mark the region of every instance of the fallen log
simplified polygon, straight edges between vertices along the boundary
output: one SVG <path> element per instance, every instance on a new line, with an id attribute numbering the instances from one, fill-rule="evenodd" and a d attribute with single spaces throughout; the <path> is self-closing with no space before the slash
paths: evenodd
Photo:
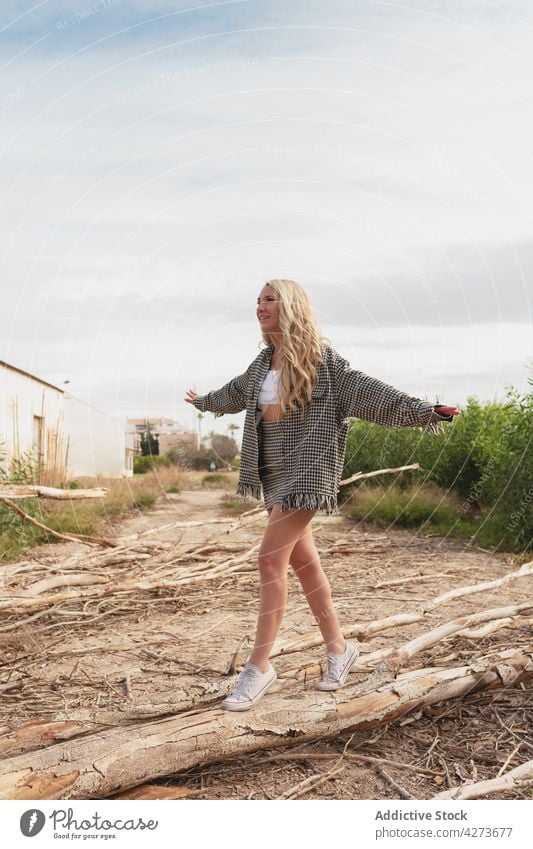
<path id="1" fill-rule="evenodd" d="M 37 485 L 0 485 L 0 502 L 4 499 L 17 499 L 37 497 L 46 498 L 56 500 L 77 500 L 91 498 L 103 498 L 110 490 L 103 488 L 79 489 L 63 489 Z"/>
<path id="2" fill-rule="evenodd" d="M 0 741 L 0 753 L 12 753 L 31 750 L 57 739 L 65 739 L 97 731 L 100 727 L 119 726 L 145 718 L 152 718 L 193 709 L 226 695 L 233 689 L 234 679 L 222 675 L 216 682 L 199 681 L 186 690 L 176 687 L 173 701 L 157 704 L 138 704 L 120 708 L 98 709 L 85 708 L 58 713 L 55 720 L 26 723 L 18 728 L 10 729 Z M 379 663 L 367 680 L 357 686 L 357 693 L 363 695 L 394 679 L 401 665 L 405 665 L 416 653 L 427 649 L 452 636 L 463 634 L 465 626 L 502 620 L 501 614 L 506 613 L 506 620 L 513 622 L 511 616 L 522 616 L 533 606 L 525 603 L 517 606 L 487 610 L 445 623 L 396 648 L 383 649 L 361 655 L 352 669 L 353 674 L 371 668 L 373 664 Z M 323 673 L 322 663 L 316 662 L 284 671 L 278 675 L 280 681 L 294 680 L 307 682 Z M 230 668 L 234 671 L 235 654 Z"/>
<path id="3" fill-rule="evenodd" d="M 0 799 L 68 799 L 101 798 L 149 782 L 155 778 L 265 747 L 281 747 L 312 739 L 334 737 L 348 730 L 375 728 L 426 706 L 482 690 L 518 685 L 533 678 L 533 662 L 531 653 L 511 650 L 500 654 L 497 664 L 492 658 L 476 658 L 476 664 L 447 669 L 430 668 L 406 673 L 379 690 L 363 695 L 354 695 L 354 686 L 328 693 L 300 688 L 295 692 L 294 682 L 279 682 L 255 708 L 243 714 L 227 712 L 216 706 L 199 709 L 161 720 L 118 729 L 110 729 L 63 744 L 53 745 L 39 752 L 38 759 L 30 753 L 0 761 Z"/>

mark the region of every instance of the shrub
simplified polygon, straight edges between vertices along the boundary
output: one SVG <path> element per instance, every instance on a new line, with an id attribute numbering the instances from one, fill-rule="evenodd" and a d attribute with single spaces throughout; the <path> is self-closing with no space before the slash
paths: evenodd
<path id="1" fill-rule="evenodd" d="M 212 472 L 205 475 L 201 478 L 200 485 L 201 487 L 214 488 L 225 488 L 229 486 L 233 486 L 233 476 L 228 477 L 227 473 Z"/>
<path id="2" fill-rule="evenodd" d="M 155 469 L 169 466 L 173 464 L 171 457 L 167 454 L 162 455 L 149 455 L 145 456 L 137 455 L 133 457 L 133 468 L 134 474 L 145 474 Z"/>
<path id="3" fill-rule="evenodd" d="M 475 398 L 469 397 L 466 407 L 451 425 L 445 425 L 445 435 L 436 436 L 410 428 L 389 428 L 355 419 L 349 429 L 343 478 L 349 477 L 357 471 L 370 471 L 418 462 L 422 469 L 400 473 L 394 484 L 399 490 L 426 483 L 438 484 L 447 493 L 452 493 L 457 497 L 455 526 L 474 528 L 474 538 L 480 545 L 490 545 L 513 551 L 526 551 L 531 548 L 533 532 L 533 512 L 530 507 L 533 500 L 533 453 L 531 449 L 532 392 L 522 395 L 510 388 L 505 402 L 481 404 Z M 476 511 L 482 511 L 483 521 L 477 521 Z"/>
<path id="4" fill-rule="evenodd" d="M 138 494 L 133 503 L 133 506 L 142 509 L 150 508 L 154 505 L 156 500 L 156 496 L 150 493 L 142 492 Z"/>
<path id="5" fill-rule="evenodd" d="M 449 527 L 456 520 L 458 505 L 456 497 L 444 493 L 433 485 L 426 485 L 422 488 L 416 485 L 400 488 L 396 486 L 361 482 L 343 504 L 343 513 L 351 518 L 365 521 L 370 520 L 381 526 L 417 527 L 430 526 Z"/>

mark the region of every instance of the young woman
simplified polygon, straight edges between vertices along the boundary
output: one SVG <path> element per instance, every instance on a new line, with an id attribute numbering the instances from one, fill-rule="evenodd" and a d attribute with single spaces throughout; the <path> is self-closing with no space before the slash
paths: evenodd
<path id="1" fill-rule="evenodd" d="M 330 585 L 323 570 L 313 537 L 311 521 L 316 512 L 338 513 L 337 492 L 343 469 L 348 425 L 347 418 L 354 416 L 384 425 L 399 427 L 418 427 L 436 434 L 443 433 L 442 421 L 451 421 L 460 410 L 416 399 L 353 368 L 320 336 L 305 290 L 295 281 L 274 279 L 264 285 L 257 300 L 257 316 L 263 340 L 267 345 L 245 371 L 220 389 L 200 396 L 189 388 L 185 400 L 202 411 L 212 411 L 216 416 L 246 410 L 237 493 L 259 499 L 263 493 L 268 518 L 258 557 L 260 585 L 259 613 L 254 647 L 232 693 L 221 704 L 228 710 L 245 710 L 255 705 L 277 678 L 269 656 L 283 617 L 287 596 L 287 572 L 289 563 L 294 568 L 325 642 L 327 670 L 315 687 L 321 690 L 335 690 L 344 684 L 360 652 L 356 644 L 344 639 L 332 601 Z"/>

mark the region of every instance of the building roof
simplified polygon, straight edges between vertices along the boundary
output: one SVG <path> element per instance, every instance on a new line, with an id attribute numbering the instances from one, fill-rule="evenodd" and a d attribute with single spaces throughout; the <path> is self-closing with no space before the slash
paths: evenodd
<path id="1" fill-rule="evenodd" d="M 32 374 L 28 372 L 2 360 L 0 360 L 0 366 L 3 366 L 9 370 L 13 371 L 24 376 L 28 377 L 61 393 L 64 394 L 64 390 L 59 387 Z"/>

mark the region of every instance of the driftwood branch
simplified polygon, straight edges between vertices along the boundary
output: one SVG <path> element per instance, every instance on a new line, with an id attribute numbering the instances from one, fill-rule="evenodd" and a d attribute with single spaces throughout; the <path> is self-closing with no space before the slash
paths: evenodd
<path id="1" fill-rule="evenodd" d="M 526 602 L 521 604 L 499 608 L 495 608 L 464 616 L 443 624 L 413 639 L 391 652 L 387 662 L 390 667 L 399 668 L 406 665 L 409 660 L 416 654 L 433 646 L 437 643 L 465 629 L 483 623 L 504 618 L 511 618 L 533 610 L 533 602 Z"/>
<path id="2" fill-rule="evenodd" d="M 339 486 L 347 485 L 348 484 L 361 479 L 374 477 L 380 475 L 390 473 L 395 473 L 407 470 L 416 470 L 420 468 L 419 463 L 413 463 L 415 464 L 406 465 L 394 468 L 385 468 L 366 473 L 358 472 L 354 474 L 349 478 L 340 481 Z"/>
<path id="3" fill-rule="evenodd" d="M 417 612 L 394 614 L 366 624 L 353 624 L 346 626 L 343 630 L 345 637 L 358 639 L 364 641 L 373 635 L 394 627 L 412 624 L 426 620 L 427 613 L 455 598 L 474 593 L 482 592 L 508 583 L 519 578 L 533 575 L 533 561 L 523 564 L 519 569 L 493 581 L 457 588 L 452 591 L 424 603 Z M 299 636 L 291 640 L 279 639 L 274 644 L 271 657 L 296 652 L 321 645 L 323 641 L 322 636 L 314 631 Z M 386 650 L 380 656 L 376 655 L 372 659 L 377 659 L 386 655 Z M 503 623 L 499 622 L 498 627 L 504 627 Z M 466 628 L 478 623 L 470 623 Z M 479 636 L 485 635 L 480 632 Z"/>
<path id="4" fill-rule="evenodd" d="M 533 574 L 533 561 L 530 561 L 522 565 L 519 569 L 500 578 L 470 586 L 457 588 L 449 591 L 439 596 L 425 606 L 425 611 L 431 611 L 443 604 L 456 598 L 475 593 L 482 592 L 502 586 L 515 579 Z"/>
<path id="5" fill-rule="evenodd" d="M 399 669 L 406 666 L 408 662 L 414 655 L 426 650 L 472 626 L 487 622 L 524 615 L 533 609 L 533 602 L 501 608 L 490 609 L 462 617 L 443 624 L 422 634 L 398 647 L 383 649 L 360 655 L 354 666 L 353 671 L 361 670 L 374 663 L 378 664 L 368 679 L 359 688 L 359 692 L 370 692 L 385 683 L 394 679 Z M 314 664 L 289 670 L 282 677 L 307 679 L 323 672 L 321 664 Z"/>
<path id="6" fill-rule="evenodd" d="M 533 785 L 533 759 L 511 770 L 505 774 L 489 780 L 468 784 L 439 793 L 433 798 L 438 799 L 447 799 L 462 800 L 473 799 L 505 791 L 528 787 Z"/>
<path id="7" fill-rule="evenodd" d="M 78 534 L 70 533 L 60 533 L 48 527 L 31 516 L 7 497 L 1 497 L 0 502 L 13 510 L 26 521 L 53 536 L 60 539 L 67 541 L 81 542 L 89 544 L 93 544 L 110 547 L 114 547 L 117 543 L 106 538 L 101 538 Z"/>
<path id="8" fill-rule="evenodd" d="M 38 497 L 56 500 L 77 500 L 91 498 L 100 498 L 105 497 L 109 490 L 104 488 L 78 489 L 63 489 L 38 485 L 13 485 L 0 485 L 0 501 L 5 498 L 10 499 L 23 499 L 34 497 Z"/>
<path id="9" fill-rule="evenodd" d="M 35 582 L 26 589 L 28 593 L 37 595 L 59 587 L 75 585 L 81 585 L 88 586 L 96 584 L 107 584 L 110 580 L 108 577 L 90 572 L 89 573 L 83 572 L 81 573 L 69 572 L 65 574 L 57 575 Z"/>
<path id="10" fill-rule="evenodd" d="M 145 580 L 137 574 L 122 580 L 109 581 L 101 588 L 93 588 L 86 590 L 67 589 L 45 595 L 35 594 L 27 590 L 3 596 L 0 602 L 0 610 L 23 610 L 27 611 L 57 604 L 64 601 L 82 598 L 85 600 L 108 596 L 114 593 L 134 593 L 141 591 L 160 589 L 167 589 L 174 586 L 178 586 L 180 582 L 167 582 L 160 580 Z M 100 583 L 93 580 L 91 583 Z"/>

